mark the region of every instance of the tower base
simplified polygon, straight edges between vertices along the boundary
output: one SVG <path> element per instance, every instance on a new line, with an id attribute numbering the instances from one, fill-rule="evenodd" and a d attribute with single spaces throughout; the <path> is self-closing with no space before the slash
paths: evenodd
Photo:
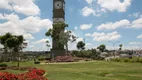
<path id="1" fill-rule="evenodd" d="M 51 49 L 51 57 L 52 59 L 58 56 L 65 56 L 66 54 L 65 50 L 55 50 Z"/>

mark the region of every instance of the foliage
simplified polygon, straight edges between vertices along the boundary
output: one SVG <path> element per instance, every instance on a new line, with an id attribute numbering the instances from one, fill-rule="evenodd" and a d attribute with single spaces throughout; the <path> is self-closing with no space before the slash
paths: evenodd
<path id="1" fill-rule="evenodd" d="M 142 63 L 142 58 L 139 58 L 139 62 Z"/>
<path id="2" fill-rule="evenodd" d="M 120 62 L 122 60 L 119 58 L 114 58 L 110 60 L 113 61 Z"/>
<path id="3" fill-rule="evenodd" d="M 49 47 L 50 47 L 48 39 L 46 42 L 46 46 Z"/>
<path id="4" fill-rule="evenodd" d="M 106 48 L 107 47 L 103 44 L 99 46 L 96 48 L 100 50 L 98 51 L 104 52 Z"/>
<path id="5" fill-rule="evenodd" d="M 76 41 L 77 37 L 74 35 L 73 35 L 71 31 L 65 31 L 67 32 L 62 31 L 61 33 L 60 31 L 59 38 L 60 36 L 59 40 L 60 44 L 64 45 L 66 48 L 67 54 L 68 52 L 68 43 L 69 41 L 72 42 Z"/>
<path id="6" fill-rule="evenodd" d="M 96 60 L 100 60 L 101 59 L 100 54 L 101 53 L 95 50 L 97 49 L 90 49 L 92 50 L 88 50 L 74 51 L 72 52 L 72 56 L 76 57 L 89 58 Z"/>
<path id="7" fill-rule="evenodd" d="M 64 48 L 64 45 L 60 43 L 59 39 L 60 40 L 60 37 L 59 34 L 64 31 L 65 27 L 68 27 L 68 25 L 64 23 L 56 23 L 56 24 L 55 23 L 53 24 L 53 29 L 49 29 L 45 34 L 47 37 L 52 37 L 52 38 L 54 41 L 57 41 L 58 43 L 56 43 L 56 46 L 57 46 L 57 50 L 58 48 L 63 49 Z M 59 41 L 59 42 L 58 41 Z"/>
<path id="8" fill-rule="evenodd" d="M 40 64 L 40 62 L 39 61 L 35 61 L 34 64 Z"/>
<path id="9" fill-rule="evenodd" d="M 7 67 L 7 64 L 3 64 L 5 63 L 1 64 L 0 63 L 0 67 Z"/>
<path id="10" fill-rule="evenodd" d="M 19 58 L 19 53 L 18 52 L 27 46 L 27 43 L 24 42 L 25 40 L 22 35 L 17 36 L 17 35 L 12 35 L 11 33 L 6 33 L 5 35 L 2 36 L 0 36 L 0 42 L 4 46 L 4 50 L 6 54 L 8 52 L 12 53 L 12 55 L 16 55 L 14 53 L 18 53 L 17 55 L 18 55 L 18 58 Z M 18 59 L 18 63 L 17 66 L 19 66 L 19 59 Z M 14 56 L 16 58 L 16 56 Z"/>
<path id="11" fill-rule="evenodd" d="M 10 33 L 6 33 L 6 34 L 0 37 L 0 43 L 4 46 L 4 50 L 7 51 L 9 50 L 7 49 L 12 49 L 13 51 L 18 52 L 18 51 L 23 49 L 23 47 L 24 49 L 27 44 L 23 41 L 25 41 L 22 35 L 19 36 L 13 35 Z"/>
<path id="12" fill-rule="evenodd" d="M 76 49 L 83 50 L 85 49 L 85 43 L 83 41 L 79 41 L 76 46 L 78 48 Z"/>
<path id="13" fill-rule="evenodd" d="M 122 46 L 124 45 L 120 44 L 119 47 L 120 52 L 122 50 Z"/>
<path id="14" fill-rule="evenodd" d="M 123 62 L 136 63 L 142 63 L 142 58 L 134 57 L 132 59 L 128 58 L 117 58 L 111 59 L 112 61 L 121 62 L 119 61 Z"/>

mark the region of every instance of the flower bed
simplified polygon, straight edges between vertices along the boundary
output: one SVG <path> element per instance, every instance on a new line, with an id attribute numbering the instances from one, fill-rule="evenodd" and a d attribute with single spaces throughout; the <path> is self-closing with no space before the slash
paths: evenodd
<path id="1" fill-rule="evenodd" d="M 45 73 L 45 71 L 43 70 L 38 69 L 34 68 L 32 68 L 28 70 L 28 72 L 20 74 L 14 74 L 7 72 L 0 72 L 0 80 L 49 80 L 43 76 Z"/>
<path id="2" fill-rule="evenodd" d="M 55 62 L 73 62 L 73 57 L 71 56 L 58 56 L 55 58 Z"/>

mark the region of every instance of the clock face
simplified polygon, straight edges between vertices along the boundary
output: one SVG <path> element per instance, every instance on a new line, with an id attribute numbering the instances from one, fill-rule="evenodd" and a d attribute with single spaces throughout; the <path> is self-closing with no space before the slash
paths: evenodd
<path id="1" fill-rule="evenodd" d="M 54 5 L 55 7 L 55 9 L 59 9 L 62 8 L 62 2 L 60 1 L 56 1 Z"/>

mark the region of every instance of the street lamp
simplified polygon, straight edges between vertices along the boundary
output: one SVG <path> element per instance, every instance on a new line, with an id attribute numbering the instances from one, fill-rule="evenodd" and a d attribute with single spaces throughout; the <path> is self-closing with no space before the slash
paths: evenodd
<path id="1" fill-rule="evenodd" d="M 111 43 L 112 43 L 114 50 L 113 54 L 114 52 L 114 57 L 115 55 L 115 45 L 121 41 L 112 42 L 114 41 L 107 41 Z"/>

